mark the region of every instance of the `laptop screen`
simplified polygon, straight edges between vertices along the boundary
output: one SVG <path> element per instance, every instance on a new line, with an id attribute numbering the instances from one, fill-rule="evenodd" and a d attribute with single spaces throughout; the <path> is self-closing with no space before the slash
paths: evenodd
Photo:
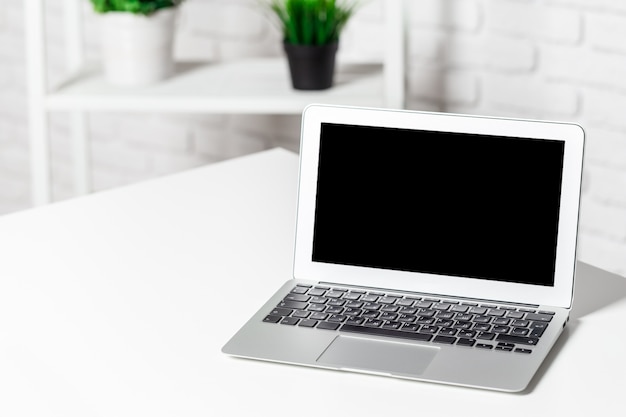
<path id="1" fill-rule="evenodd" d="M 321 130 L 312 258 L 316 262 L 357 266 L 547 286 L 554 285 L 564 150 L 564 141 L 350 125 L 322 123 Z"/>

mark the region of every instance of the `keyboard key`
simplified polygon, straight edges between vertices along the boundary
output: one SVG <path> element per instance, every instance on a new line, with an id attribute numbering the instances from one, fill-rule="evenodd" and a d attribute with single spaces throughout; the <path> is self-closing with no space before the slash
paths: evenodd
<path id="1" fill-rule="evenodd" d="M 409 314 L 400 314 L 398 317 L 398 321 L 404 322 L 407 323 L 413 323 L 417 320 L 416 316 Z"/>
<path id="2" fill-rule="evenodd" d="M 431 335 L 397 330 L 356 326 L 345 324 L 341 327 L 340 331 L 351 332 L 394 337 L 422 341 L 430 341 L 432 337 Z"/>
<path id="3" fill-rule="evenodd" d="M 487 309 L 483 307 L 471 307 L 469 310 L 469 312 L 473 314 L 484 315 L 487 311 Z"/>
<path id="4" fill-rule="evenodd" d="M 328 321 L 333 322 L 340 322 L 338 323 L 345 321 L 347 317 L 343 315 L 339 314 L 331 314 L 331 315 L 328 319 Z"/>
<path id="5" fill-rule="evenodd" d="M 333 289 L 326 294 L 326 297 L 331 298 L 341 298 L 343 294 L 344 293 Z"/>
<path id="6" fill-rule="evenodd" d="M 548 314 L 536 314 L 530 313 L 526 315 L 526 320 L 542 322 L 549 322 L 552 320 L 553 316 Z"/>
<path id="7" fill-rule="evenodd" d="M 384 323 L 383 320 L 377 319 L 368 319 L 364 322 L 364 326 L 371 327 L 379 327 Z"/>
<path id="8" fill-rule="evenodd" d="M 263 322 L 274 323 L 278 323 L 282 318 L 282 316 L 267 315 L 263 320 Z"/>
<path id="9" fill-rule="evenodd" d="M 298 325 L 298 326 L 305 327 L 313 327 L 319 322 L 315 320 L 305 319 L 303 321 L 302 319 Z"/>
<path id="10" fill-rule="evenodd" d="M 348 301 L 345 306 L 349 308 L 362 308 L 364 304 L 362 301 Z"/>
<path id="11" fill-rule="evenodd" d="M 291 309 L 289 309 L 277 307 L 270 312 L 270 315 L 279 316 L 288 316 L 294 311 Z"/>
<path id="12" fill-rule="evenodd" d="M 477 331 L 481 331 L 483 332 L 488 331 L 491 329 L 491 325 L 487 324 L 483 324 L 479 323 L 474 326 L 473 329 Z"/>
<path id="13" fill-rule="evenodd" d="M 290 325 L 294 325 L 298 323 L 300 319 L 293 317 L 284 317 L 280 322 L 280 324 Z"/>
<path id="14" fill-rule="evenodd" d="M 425 309 L 421 309 L 417 314 L 422 317 L 434 317 L 436 313 L 436 311 L 435 310 Z"/>
<path id="15" fill-rule="evenodd" d="M 397 301 L 396 304 L 403 307 L 412 307 L 414 302 L 414 300 L 408 299 L 401 299 Z"/>
<path id="16" fill-rule="evenodd" d="M 377 318 L 380 314 L 378 311 L 374 310 L 365 310 L 361 315 L 362 317 L 369 318 Z"/>
<path id="17" fill-rule="evenodd" d="M 294 317 L 301 318 L 307 318 L 311 313 L 308 311 L 295 311 L 292 316 Z"/>
<path id="18" fill-rule="evenodd" d="M 507 333 L 512 329 L 508 326 L 494 326 L 492 330 L 492 332 L 497 333 Z"/>
<path id="19" fill-rule="evenodd" d="M 396 330 L 401 328 L 400 327 L 402 326 L 402 323 L 394 321 L 388 321 L 383 324 L 382 328 L 388 329 L 392 329 Z"/>
<path id="20" fill-rule="evenodd" d="M 285 308 L 289 308 L 293 309 L 302 310 L 306 308 L 307 307 L 307 303 L 305 302 L 291 301 L 283 301 L 279 303 L 278 307 Z"/>
<path id="21" fill-rule="evenodd" d="M 465 313 L 468 311 L 469 307 L 465 305 L 455 305 L 451 307 L 450 311 L 451 311 L 459 313 Z"/>
<path id="22" fill-rule="evenodd" d="M 344 312 L 345 315 L 353 316 L 357 316 L 361 314 L 364 311 L 360 310 L 362 309 L 356 308 L 347 307 Z"/>
<path id="23" fill-rule="evenodd" d="M 493 349 L 493 345 L 481 343 L 477 343 L 476 342 L 475 347 L 485 349 Z"/>
<path id="24" fill-rule="evenodd" d="M 434 334 L 438 332 L 439 331 L 439 327 L 430 325 L 426 325 L 422 327 L 421 332 L 424 333 L 429 333 Z"/>
<path id="25" fill-rule="evenodd" d="M 513 319 L 523 319 L 525 313 L 517 311 L 510 311 L 504 316 Z"/>
<path id="26" fill-rule="evenodd" d="M 476 342 L 477 341 L 473 339 L 463 338 L 459 338 L 456 343 L 457 345 L 464 346 L 473 347 Z"/>
<path id="27" fill-rule="evenodd" d="M 492 317 L 479 315 L 479 316 L 474 317 L 473 321 L 476 323 L 489 323 L 492 321 Z"/>
<path id="28" fill-rule="evenodd" d="M 398 314 L 389 312 L 385 312 L 381 314 L 380 319 L 387 321 L 394 321 L 398 318 Z"/>
<path id="29" fill-rule="evenodd" d="M 435 321 L 435 319 L 434 318 L 430 318 L 419 316 L 418 318 L 417 316 L 417 321 L 419 324 L 426 325 L 432 325 Z"/>
<path id="30" fill-rule="evenodd" d="M 385 297 L 381 297 L 378 301 L 379 303 L 384 304 L 394 304 L 397 300 L 397 298 L 395 297 L 387 296 Z"/>
<path id="31" fill-rule="evenodd" d="M 386 312 L 397 312 L 399 309 L 399 307 L 395 305 L 389 304 L 388 305 L 384 305 L 381 307 L 381 311 Z"/>
<path id="32" fill-rule="evenodd" d="M 349 317 L 346 322 L 346 323 L 356 325 L 360 325 L 364 323 L 365 321 L 365 319 L 361 317 Z"/>
<path id="33" fill-rule="evenodd" d="M 456 321 L 453 327 L 457 329 L 466 330 L 467 330 L 471 329 L 473 324 L 469 321 Z"/>
<path id="34" fill-rule="evenodd" d="M 317 326 L 318 329 L 335 330 L 340 327 L 340 323 L 320 322 Z"/>
<path id="35" fill-rule="evenodd" d="M 452 320 L 436 320 L 435 324 L 438 326 L 443 327 L 451 327 L 454 325 L 454 321 Z"/>
<path id="36" fill-rule="evenodd" d="M 514 351 L 518 353 L 521 353 L 528 354 L 532 353 L 532 351 L 531 349 L 517 348 Z"/>
<path id="37" fill-rule="evenodd" d="M 457 329 L 445 327 L 439 331 L 439 335 L 452 336 L 456 335 L 458 331 Z"/>
<path id="38" fill-rule="evenodd" d="M 414 332 L 418 331 L 418 330 L 420 326 L 416 324 L 405 323 L 401 328 L 401 330 L 406 331 L 410 331 Z"/>
<path id="39" fill-rule="evenodd" d="M 351 292 L 347 294 L 345 294 L 343 298 L 350 301 L 356 301 L 360 299 L 362 294 Z"/>
<path id="40" fill-rule="evenodd" d="M 506 342 L 523 345 L 528 345 L 533 346 L 537 344 L 539 339 L 532 337 L 527 337 L 511 335 L 503 334 L 497 334 L 497 340 L 499 341 Z"/>
<path id="41" fill-rule="evenodd" d="M 459 337 L 462 338 L 469 338 L 471 339 L 475 337 L 476 335 L 476 331 L 470 330 L 461 330 L 458 334 Z"/>
<path id="42" fill-rule="evenodd" d="M 476 336 L 477 339 L 484 340 L 492 340 L 497 336 L 493 333 L 487 332 L 478 332 Z M 506 336 L 504 335 L 498 335 L 501 336 Z"/>
<path id="43" fill-rule="evenodd" d="M 433 342 L 437 343 L 448 344 L 453 344 L 456 342 L 456 338 L 454 337 L 439 335 L 438 335 L 434 337 Z"/>
<path id="44" fill-rule="evenodd" d="M 308 290 L 308 288 L 300 286 L 296 286 L 296 287 L 292 289 L 291 293 L 296 294 L 306 294 Z"/>
<path id="45" fill-rule="evenodd" d="M 296 294 L 292 293 L 287 295 L 284 299 L 284 300 L 288 301 L 292 301 L 305 302 L 309 300 L 311 298 L 310 297 L 306 295 Z"/>
<path id="46" fill-rule="evenodd" d="M 315 312 L 313 313 L 312 313 L 310 317 L 311 319 L 320 320 L 325 320 L 328 316 L 328 314 L 327 313 Z"/>
<path id="47" fill-rule="evenodd" d="M 531 332 L 527 335 L 532 338 L 538 338 L 542 336 L 545 331 L 546 328 L 544 327 L 542 328 L 531 328 Z"/>

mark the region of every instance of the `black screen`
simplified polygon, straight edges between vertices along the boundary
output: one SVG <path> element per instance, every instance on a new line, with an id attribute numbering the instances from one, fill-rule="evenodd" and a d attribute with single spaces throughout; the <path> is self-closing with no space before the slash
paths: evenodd
<path id="1" fill-rule="evenodd" d="M 322 124 L 312 260 L 319 262 L 467 277 L 549 286 L 553 285 L 564 148 L 564 142 L 559 141 L 332 124 Z"/>

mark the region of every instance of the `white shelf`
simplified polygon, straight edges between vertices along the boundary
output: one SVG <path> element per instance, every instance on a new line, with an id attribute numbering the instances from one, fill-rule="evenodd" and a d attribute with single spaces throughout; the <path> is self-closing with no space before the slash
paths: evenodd
<path id="1" fill-rule="evenodd" d="M 28 74 L 32 198 L 34 206 L 51 202 L 51 167 L 48 131 L 48 113 L 52 111 L 69 111 L 76 194 L 85 194 L 91 191 L 91 173 L 89 139 L 86 113 L 100 111 L 125 112 L 234 113 L 257 114 L 300 114 L 309 103 L 337 104 L 370 107 L 389 107 L 398 108 L 404 106 L 404 0 L 381 0 L 381 10 L 385 19 L 384 41 L 386 46 L 382 63 L 378 65 L 339 65 L 336 70 L 334 86 L 328 90 L 316 91 L 298 91 L 291 88 L 286 57 L 245 60 L 215 64 L 181 64 L 170 79 L 152 86 L 127 88 L 109 85 L 103 78 L 100 68 L 85 67 L 82 14 L 85 0 L 64 0 L 64 29 L 66 41 L 66 60 L 70 74 L 77 74 L 51 91 L 46 78 L 45 2 L 59 0 L 24 0 Z"/>
<path id="2" fill-rule="evenodd" d="M 377 107 L 384 106 L 382 65 L 353 64 L 340 66 L 336 72 L 334 86 L 328 90 L 316 91 L 297 91 L 291 87 L 286 58 L 255 59 L 215 64 L 180 64 L 171 78 L 158 84 L 142 87 L 121 87 L 108 84 L 103 78 L 99 68 L 88 69 L 64 83 L 45 98 L 46 109 L 53 111 L 94 111 L 203 112 L 269 114 L 299 114 L 309 103 L 319 103 Z"/>

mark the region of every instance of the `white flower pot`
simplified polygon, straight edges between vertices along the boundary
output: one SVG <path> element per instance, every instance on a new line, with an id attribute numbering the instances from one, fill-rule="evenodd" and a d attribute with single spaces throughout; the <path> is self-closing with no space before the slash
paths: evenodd
<path id="1" fill-rule="evenodd" d="M 172 74 L 174 65 L 173 60 L 173 43 L 176 9 L 173 7 L 160 10 L 149 16 L 139 15 L 123 12 L 109 12 L 102 15 L 102 49 L 105 79 L 112 84 L 128 86 L 135 86 L 152 84 L 167 78 Z"/>

